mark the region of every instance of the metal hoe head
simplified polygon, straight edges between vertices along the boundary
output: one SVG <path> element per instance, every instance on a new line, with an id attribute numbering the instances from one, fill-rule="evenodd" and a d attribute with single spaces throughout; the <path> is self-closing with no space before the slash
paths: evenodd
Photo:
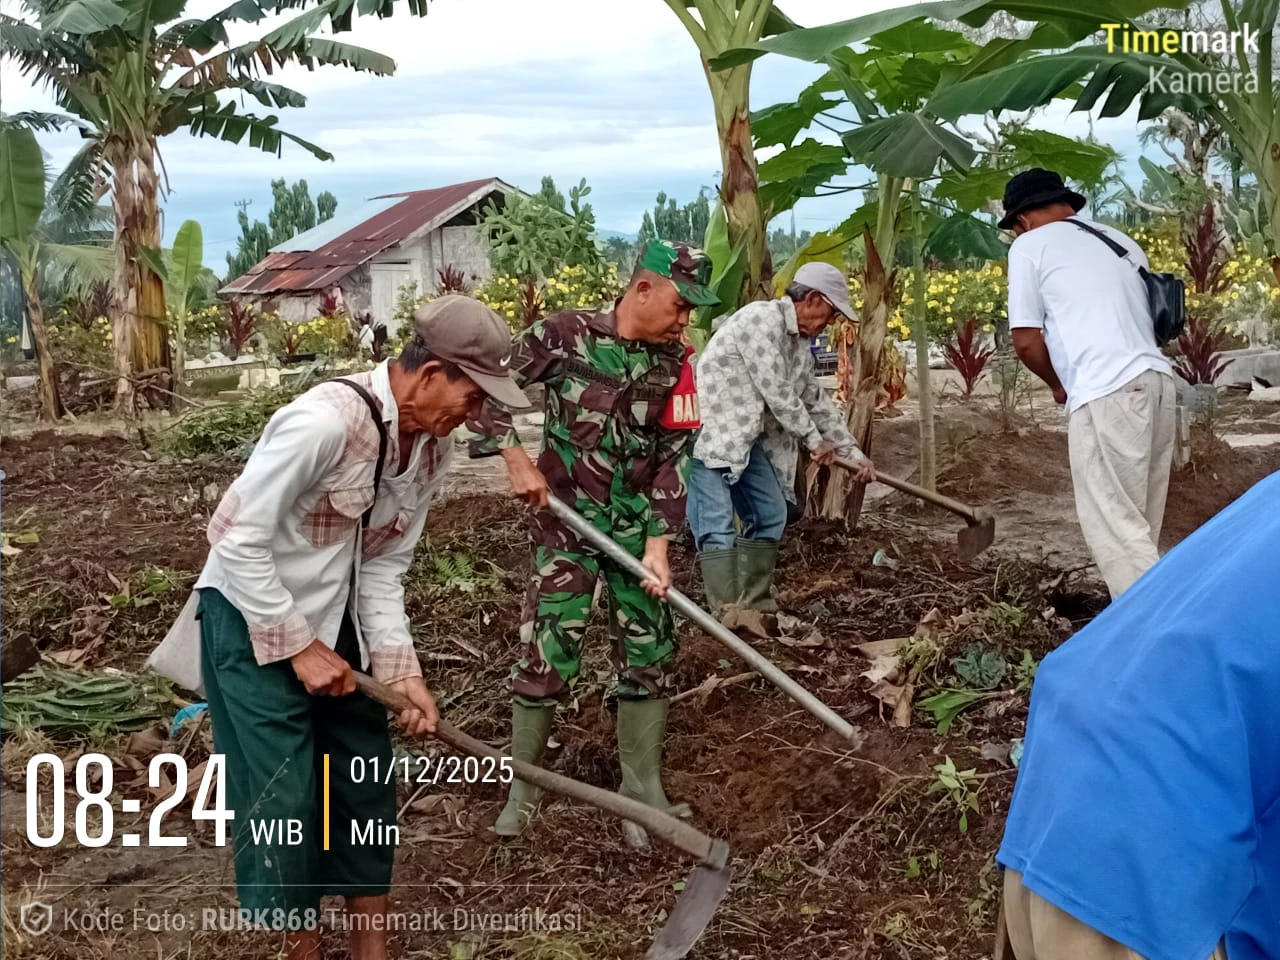
<path id="1" fill-rule="evenodd" d="M 728 890 L 732 874 L 727 862 L 728 846 L 718 839 L 714 843 L 711 860 L 720 864 L 702 862 L 695 867 L 662 929 L 658 933 L 645 956 L 646 960 L 677 960 L 687 955 L 706 928 Z"/>
<path id="2" fill-rule="evenodd" d="M 994 518 L 982 511 L 976 511 L 973 520 L 966 519 L 966 526 L 957 533 L 958 554 L 961 561 L 966 562 L 974 558 L 992 544 L 994 537 Z"/>

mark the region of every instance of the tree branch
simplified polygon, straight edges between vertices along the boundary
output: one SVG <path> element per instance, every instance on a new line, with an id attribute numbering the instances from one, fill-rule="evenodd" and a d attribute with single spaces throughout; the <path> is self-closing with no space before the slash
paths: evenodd
<path id="1" fill-rule="evenodd" d="M 1156 215 L 1167 216 L 1180 216 L 1181 211 L 1171 208 L 1162 207 L 1143 200 L 1126 185 L 1126 189 L 1129 189 L 1130 194 L 1126 201 L 1129 204 Z"/>
<path id="2" fill-rule="evenodd" d="M 153 381 L 156 376 L 171 373 L 167 368 L 159 368 L 155 370 L 143 371 L 136 376 L 125 376 L 113 371 L 90 364 L 67 361 L 63 365 L 105 374 L 104 379 L 85 381 L 85 386 L 115 381 L 122 379 L 129 381 L 135 386 L 154 390 L 168 395 L 197 408 L 204 408 L 219 405 L 214 401 L 207 402 L 199 401 L 191 397 L 178 394 L 157 385 Z"/>

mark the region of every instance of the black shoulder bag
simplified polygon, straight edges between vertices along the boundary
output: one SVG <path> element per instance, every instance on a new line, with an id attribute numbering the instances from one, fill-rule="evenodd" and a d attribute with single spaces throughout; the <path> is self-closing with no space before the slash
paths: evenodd
<path id="1" fill-rule="evenodd" d="M 352 381 L 340 378 L 336 378 L 333 382 L 342 383 L 356 392 L 364 400 L 370 411 L 379 436 L 379 451 L 374 474 L 374 498 L 362 518 L 362 527 L 367 528 L 370 522 L 381 480 L 388 442 L 388 433 L 385 425 L 382 420 L 381 411 L 376 400 L 366 389 Z"/>
<path id="2" fill-rule="evenodd" d="M 1069 222 L 1102 240 L 1121 258 L 1129 261 L 1137 270 L 1146 288 L 1157 345 L 1163 346 L 1179 337 L 1185 324 L 1185 284 L 1181 279 L 1171 273 L 1153 273 L 1129 260 L 1129 253 L 1124 247 L 1102 232 L 1072 218 L 1067 218 Z"/>

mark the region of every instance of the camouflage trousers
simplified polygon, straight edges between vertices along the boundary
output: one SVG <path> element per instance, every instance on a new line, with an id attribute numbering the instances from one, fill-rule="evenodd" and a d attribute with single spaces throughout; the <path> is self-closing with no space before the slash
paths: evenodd
<path id="1" fill-rule="evenodd" d="M 534 514 L 532 534 L 533 570 L 525 600 L 520 631 L 522 654 L 512 670 L 513 692 L 521 701 L 539 701 L 560 696 L 579 673 L 583 641 L 598 580 L 603 577 L 611 640 L 610 658 L 613 670 L 608 696 L 626 699 L 666 696 L 669 686 L 668 670 L 676 651 L 674 620 L 668 605 L 644 591 L 636 577 L 590 547 L 545 510 Z M 578 508 L 599 529 L 609 534 L 634 556 L 642 557 L 646 540 L 639 521 L 612 522 L 603 511 L 590 511 L 580 499 Z"/>

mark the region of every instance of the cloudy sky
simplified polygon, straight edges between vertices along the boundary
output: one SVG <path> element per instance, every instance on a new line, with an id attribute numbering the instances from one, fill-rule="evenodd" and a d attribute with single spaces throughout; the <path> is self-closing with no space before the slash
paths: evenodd
<path id="1" fill-rule="evenodd" d="M 433 0 L 428 17 L 362 18 L 344 40 L 393 56 L 398 67 L 393 77 L 376 77 L 336 68 L 286 70 L 281 81 L 309 96 L 306 109 L 281 111 L 280 126 L 332 151 L 336 159 L 322 162 L 287 142 L 282 157 L 178 133 L 160 144 L 171 190 L 165 204 L 167 241 L 185 218 L 200 220 L 206 241 L 205 262 L 220 271 L 238 233 L 235 202 L 250 199 L 249 215 L 266 220 L 272 178 L 307 179 L 313 195 L 327 188 L 347 210 L 370 196 L 492 176 L 535 191 L 543 174 L 553 176 L 562 191 L 586 177 L 599 228 L 633 233 L 659 189 L 685 202 L 714 180 L 720 164 L 710 98 L 694 44 L 662 0 Z M 753 109 L 792 98 L 821 71 L 815 65 L 771 55 L 756 62 L 751 91 Z M 782 9 L 807 26 L 844 19 L 894 5 L 894 0 L 788 0 Z M 55 108 L 49 98 L 7 64 L 0 71 L 0 103 L 4 112 Z M 856 204 L 855 194 L 802 201 L 797 211 L 797 229 L 821 230 L 842 220 Z M 1095 133 L 1121 151 L 1134 169 L 1138 152 L 1135 123 L 1125 118 L 1095 123 Z M 1088 132 L 1083 115 L 1068 116 L 1065 106 L 1042 118 L 1041 125 L 1073 135 Z M 42 143 L 57 167 L 74 152 L 77 137 L 43 136 Z M 225 6 L 225 0 L 190 0 L 189 13 L 206 15 Z M 258 24 L 232 39 L 248 39 L 265 29 Z"/>

